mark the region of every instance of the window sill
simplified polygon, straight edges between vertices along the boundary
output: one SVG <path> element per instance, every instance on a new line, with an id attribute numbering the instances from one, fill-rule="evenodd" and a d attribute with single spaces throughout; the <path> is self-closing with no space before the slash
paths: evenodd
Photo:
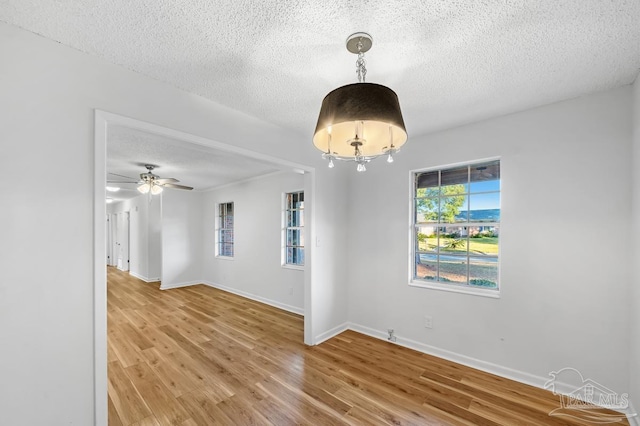
<path id="1" fill-rule="evenodd" d="M 281 268 L 295 270 L 304 271 L 304 266 L 294 265 L 286 264 L 281 265 Z"/>
<path id="2" fill-rule="evenodd" d="M 231 261 L 235 260 L 234 259 L 234 257 L 224 256 L 216 256 L 216 259 Z"/>
<path id="3" fill-rule="evenodd" d="M 418 280 L 411 280 L 409 283 L 410 286 L 414 287 L 438 290 L 443 291 L 466 294 L 470 295 L 500 299 L 500 290 L 495 290 L 476 288 L 470 286 L 440 283 L 436 282 L 430 282 Z"/>

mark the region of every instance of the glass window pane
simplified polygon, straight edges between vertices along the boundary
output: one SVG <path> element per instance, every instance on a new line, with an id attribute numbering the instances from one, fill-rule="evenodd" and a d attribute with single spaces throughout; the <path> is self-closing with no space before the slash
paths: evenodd
<path id="1" fill-rule="evenodd" d="M 294 227 L 299 226 L 298 223 L 298 216 L 296 215 L 297 211 L 288 211 L 287 214 L 287 227 Z"/>
<path id="2" fill-rule="evenodd" d="M 304 246 L 304 234 L 302 230 L 298 229 L 288 229 L 287 232 L 287 246 Z"/>
<path id="3" fill-rule="evenodd" d="M 226 230 L 222 230 L 221 235 L 221 242 L 230 243 L 234 242 L 233 241 L 233 232 L 232 230 L 228 230 L 224 229 Z"/>
<path id="4" fill-rule="evenodd" d="M 470 165 L 470 181 L 473 182 L 491 181 L 500 180 L 500 160 L 495 160 L 486 163 L 476 164 Z"/>
<path id="5" fill-rule="evenodd" d="M 467 222 L 467 212 L 468 204 L 466 195 L 460 195 L 458 196 L 443 197 L 440 201 L 440 221 L 443 223 L 448 223 Z"/>
<path id="6" fill-rule="evenodd" d="M 416 177 L 416 187 L 418 196 L 428 196 L 426 195 L 420 195 L 421 188 L 424 193 L 426 188 L 434 188 L 437 190 L 439 186 L 439 171 L 429 171 L 431 172 L 418 173 Z"/>
<path id="7" fill-rule="evenodd" d="M 499 252 L 499 227 L 495 226 L 478 226 L 469 228 L 469 249 L 470 255 L 480 254 L 481 255 L 492 255 L 497 256 Z"/>
<path id="8" fill-rule="evenodd" d="M 460 194 L 468 192 L 468 180 L 469 182 L 468 172 L 469 166 L 463 166 L 455 169 L 443 170 L 441 173 L 441 194 L 444 196 Z"/>
<path id="9" fill-rule="evenodd" d="M 295 249 L 296 255 L 296 264 L 299 265 L 304 265 L 304 249 L 302 248 L 297 248 Z"/>
<path id="10" fill-rule="evenodd" d="M 500 191 L 500 161 L 494 161 L 487 163 L 474 165 L 470 166 L 471 192 Z"/>
<path id="11" fill-rule="evenodd" d="M 224 217 L 223 228 L 229 229 L 233 228 L 234 217 L 229 215 L 228 215 Z"/>
<path id="12" fill-rule="evenodd" d="M 495 191 L 500 191 L 500 180 L 495 180 L 493 181 L 487 181 L 477 182 L 471 183 L 471 188 L 470 193 L 488 192 Z"/>
<path id="13" fill-rule="evenodd" d="M 448 253 L 453 253 L 466 255 L 468 247 L 468 228 L 465 226 L 448 226 L 439 228 L 439 243 L 440 251 Z"/>
<path id="14" fill-rule="evenodd" d="M 434 223 L 438 222 L 439 198 L 421 198 L 416 200 L 416 223 Z"/>
<path id="15" fill-rule="evenodd" d="M 491 257 L 475 256 L 469 258 L 469 284 L 473 286 L 496 289 L 498 286 L 498 261 L 497 257 Z"/>
<path id="16" fill-rule="evenodd" d="M 470 194 L 470 207 L 469 220 L 473 222 L 500 222 L 500 195 L 499 191 L 494 193 L 476 194 Z"/>
<path id="17" fill-rule="evenodd" d="M 304 226 L 304 222 L 303 220 L 304 216 L 302 211 L 300 210 L 295 210 L 287 212 L 287 227 L 300 227 Z"/>
<path id="18" fill-rule="evenodd" d="M 467 284 L 467 261 L 466 256 L 461 256 L 446 254 L 439 254 L 439 281 L 444 282 L 462 283 Z"/>
<path id="19" fill-rule="evenodd" d="M 417 251 L 424 252 L 438 252 L 438 243 L 437 228 L 434 226 L 420 226 L 416 228 L 416 233 Z"/>
<path id="20" fill-rule="evenodd" d="M 419 279 L 436 280 L 437 278 L 437 255 L 421 254 L 416 254 L 415 277 Z"/>

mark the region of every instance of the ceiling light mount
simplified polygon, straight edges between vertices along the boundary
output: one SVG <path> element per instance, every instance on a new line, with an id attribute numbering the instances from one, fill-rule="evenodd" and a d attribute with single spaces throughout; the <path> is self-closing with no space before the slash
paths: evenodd
<path id="1" fill-rule="evenodd" d="M 371 49 L 373 41 L 372 37 L 368 33 L 362 32 L 358 32 L 349 36 L 346 41 L 346 46 L 348 51 L 355 54 L 365 53 Z"/>
<path id="2" fill-rule="evenodd" d="M 359 55 L 356 64 L 357 83 L 340 87 L 327 94 L 323 100 L 313 140 L 314 145 L 323 152 L 323 158 L 329 160 L 329 167 L 333 168 L 335 160 L 351 161 L 356 162 L 358 171 L 366 171 L 365 164 L 373 159 L 383 155 L 388 155 L 388 162 L 393 162 L 393 156 L 407 140 L 407 135 L 397 96 L 394 91 L 382 85 L 365 82 L 367 70 L 363 54 L 372 48 L 372 38 L 368 33 L 359 32 L 353 34 L 346 39 L 347 51 Z"/>

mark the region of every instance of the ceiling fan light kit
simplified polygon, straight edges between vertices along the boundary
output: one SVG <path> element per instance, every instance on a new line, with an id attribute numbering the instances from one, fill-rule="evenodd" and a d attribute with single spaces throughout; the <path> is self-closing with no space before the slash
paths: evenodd
<path id="1" fill-rule="evenodd" d="M 393 157 L 407 141 L 407 135 L 397 95 L 394 91 L 382 85 L 365 82 L 366 71 L 364 55 L 372 46 L 372 37 L 366 33 L 359 32 L 348 37 L 346 43 L 347 51 L 358 55 L 356 66 L 358 83 L 346 85 L 335 89 L 324 97 L 313 138 L 314 145 L 321 151 L 323 158 L 328 160 L 330 169 L 334 167 L 334 160 L 352 161 L 357 164 L 357 171 L 361 172 L 366 171 L 366 163 L 377 157 L 386 155 L 389 163 L 393 162 Z"/>
<path id="2" fill-rule="evenodd" d="M 136 180 L 133 178 L 115 173 L 109 172 L 109 174 L 122 178 L 130 179 L 127 181 L 120 180 L 114 181 L 107 181 L 109 182 L 122 184 L 125 183 L 134 183 L 138 185 L 135 189 L 142 194 L 157 195 L 163 192 L 164 188 L 168 188 L 184 190 L 193 190 L 193 187 L 182 185 L 178 185 L 179 180 L 174 178 L 163 178 L 153 173 L 153 170 L 159 166 L 148 164 L 144 164 L 144 166 L 148 171 L 140 174 L 140 180 Z M 122 188 L 107 186 L 107 191 L 112 192 L 118 191 Z"/>

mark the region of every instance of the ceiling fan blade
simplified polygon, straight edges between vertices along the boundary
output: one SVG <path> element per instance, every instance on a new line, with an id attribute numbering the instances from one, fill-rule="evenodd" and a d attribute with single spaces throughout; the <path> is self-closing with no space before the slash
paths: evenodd
<path id="1" fill-rule="evenodd" d="M 161 184 L 160 186 L 168 188 L 180 189 L 185 190 L 192 190 L 193 188 L 188 186 L 172 184 L 173 183 L 167 183 L 165 184 Z"/>
<path id="2" fill-rule="evenodd" d="M 135 178 L 134 178 L 127 176 L 122 175 L 110 172 L 108 172 L 108 174 L 121 177 L 124 178 L 132 180 L 137 179 Z"/>
<path id="3" fill-rule="evenodd" d="M 155 182 L 159 184 L 176 183 L 180 181 L 174 178 L 159 178 L 161 179 L 156 179 Z"/>
<path id="4" fill-rule="evenodd" d="M 124 184 L 139 183 L 139 181 L 119 181 L 107 180 L 107 183 L 115 183 Z"/>

